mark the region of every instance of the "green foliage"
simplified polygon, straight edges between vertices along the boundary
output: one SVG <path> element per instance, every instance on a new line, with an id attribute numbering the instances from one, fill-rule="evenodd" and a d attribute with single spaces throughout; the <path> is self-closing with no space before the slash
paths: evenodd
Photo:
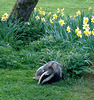
<path id="1" fill-rule="evenodd" d="M 88 58 L 88 55 L 90 54 L 82 54 L 84 55 L 77 53 L 73 54 L 72 54 L 70 58 L 69 56 L 68 60 L 67 58 L 65 62 L 66 62 L 65 65 L 65 72 L 66 70 L 65 76 L 67 73 L 68 77 L 75 77 L 73 78 L 77 77 L 76 78 L 83 74 L 86 68 L 86 66 L 88 66 L 92 64 Z"/>
<path id="2" fill-rule="evenodd" d="M 41 35 L 42 37 L 44 33 L 44 28 L 43 28 L 44 26 L 38 22 L 36 21 L 35 23 L 34 20 L 31 20 L 30 25 L 28 25 L 27 21 L 26 23 L 20 22 L 20 20 L 17 21 L 13 22 L 15 23 L 10 22 L 8 23 L 5 21 L 1 21 L 0 24 L 0 41 L 3 41 L 8 43 L 14 48 L 17 50 L 19 50 L 23 45 L 27 44 L 31 41 L 36 41 L 34 40 L 40 39 Z"/>
<path id="3" fill-rule="evenodd" d="M 37 52 L 36 54 L 32 52 L 32 53 L 29 52 L 25 50 L 22 50 L 18 52 L 14 50 L 8 45 L 7 47 L 7 44 L 4 48 L 4 46 L 0 46 L 0 68 L 5 68 L 16 69 L 20 68 L 21 69 L 30 69 L 34 67 L 39 65 L 38 62 L 39 59 L 38 58 Z"/>
<path id="4" fill-rule="evenodd" d="M 94 51 L 94 35 L 92 34 L 84 34 L 84 29 L 83 28 L 84 22 L 83 24 L 84 18 L 88 17 L 88 22 L 84 24 L 89 24 L 89 30 L 92 31 L 93 29 L 94 24 L 91 20 L 93 13 L 92 15 L 92 10 L 88 11 L 87 9 L 87 12 L 81 11 L 79 15 L 76 16 L 76 18 L 70 17 L 69 15 L 61 16 L 61 12 L 57 13 L 57 18 L 55 18 L 53 17 L 54 13 L 53 12 L 50 16 L 48 13 L 40 11 L 35 11 L 32 13 L 28 22 L 20 22 L 20 20 L 13 22 L 15 23 L 9 22 L 5 22 L 1 21 L 0 24 L 0 35 L 1 47 L 0 54 L 1 52 L 0 59 L 0 68 L 27 69 L 38 68 L 44 64 L 50 61 L 57 61 L 61 63 L 62 65 L 64 75 L 65 79 L 67 77 L 78 77 L 82 75 L 86 70 L 87 68 L 90 69 L 90 65 L 92 65 L 92 63 L 90 60 L 91 53 L 92 55 Z M 79 27 L 79 31 L 81 30 L 82 34 L 81 32 L 80 37 L 75 31 L 75 30 L 78 26 Z M 68 26 L 70 27 L 70 31 L 68 31 L 66 30 Z M 39 16 L 39 19 L 36 18 L 36 16 Z M 53 22 L 53 23 L 50 22 L 51 18 Z M 43 17 L 46 20 L 42 20 Z M 60 18 L 62 22 L 60 23 Z M 5 43 L 3 46 L 2 43 Z M 62 24 L 63 21 L 64 24 Z"/>
<path id="5" fill-rule="evenodd" d="M 66 42 L 60 39 L 61 40 L 52 40 L 48 37 L 44 38 L 39 41 L 32 42 L 28 45 L 24 46 L 24 49 L 22 49 L 19 51 L 15 51 L 9 44 L 2 46 L 0 46 L 0 68 L 4 68 L 21 69 L 27 69 L 38 68 L 44 64 L 50 61 L 57 61 L 61 63 L 62 65 L 64 75 L 65 79 L 67 77 L 77 77 L 84 73 L 84 72 L 86 68 L 90 68 L 91 67 L 87 67 L 92 64 L 90 60 L 90 53 L 87 52 L 89 51 L 85 49 L 87 48 L 81 48 L 80 50 L 80 45 L 78 48 L 77 43 L 74 46 L 73 43 L 66 41 Z"/>

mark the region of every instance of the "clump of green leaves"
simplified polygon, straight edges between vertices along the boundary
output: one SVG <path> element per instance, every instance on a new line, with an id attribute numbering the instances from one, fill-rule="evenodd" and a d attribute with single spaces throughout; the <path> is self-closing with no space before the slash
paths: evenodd
<path id="1" fill-rule="evenodd" d="M 9 23 L 5 22 L 0 22 L 0 42 L 1 40 L 0 47 L 0 68 L 9 68 L 18 69 L 16 68 L 23 69 L 27 69 L 38 68 L 48 62 L 53 60 L 58 62 L 61 63 L 63 71 L 65 77 L 77 77 L 81 75 L 87 68 L 90 68 L 90 66 L 92 63 L 90 60 L 90 56 L 94 51 L 94 38 L 93 34 L 89 36 L 85 36 L 85 33 L 83 38 L 81 34 L 80 35 L 79 37 L 78 37 L 75 31 L 76 28 L 79 27 L 79 29 L 83 31 L 83 16 L 87 16 L 90 20 L 92 18 L 87 14 L 83 12 L 82 12 L 81 16 L 79 15 L 75 20 L 73 17 L 73 19 L 68 16 L 62 16 L 58 14 L 60 13 L 56 14 L 59 16 L 57 18 L 52 20 L 53 22 L 52 24 L 51 21 L 50 16 L 52 19 L 53 15 L 48 16 L 44 11 L 39 12 L 33 12 L 29 20 L 29 22 L 25 22 L 15 21 L 14 23 L 10 22 Z M 90 25 L 91 21 L 89 21 L 91 31 L 93 28 L 91 24 Z M 35 17 L 38 17 L 39 16 L 37 15 L 40 14 L 39 19 Z M 70 27 L 70 29 L 68 30 L 66 29 Z M 62 21 L 65 20 L 65 23 Z M 54 15 L 55 17 L 57 16 L 55 15 Z M 61 18 L 62 20 L 59 19 Z M 63 26 L 62 24 L 63 22 Z"/>
<path id="2" fill-rule="evenodd" d="M 80 46 L 81 45 L 77 46 L 77 43 L 73 45 L 74 44 L 68 41 L 58 40 L 53 39 L 53 40 L 48 37 L 44 38 L 39 41 L 36 41 L 32 42 L 28 45 L 24 46 L 25 47 L 19 50 L 20 51 L 15 51 L 9 44 L 1 45 L 0 48 L 0 68 L 6 68 L 19 69 L 27 69 L 38 68 L 46 63 L 50 61 L 56 61 L 60 63 L 61 63 L 64 75 L 64 77 L 77 77 L 81 75 L 85 70 L 86 69 L 92 64 L 90 60 L 90 53 L 86 52 L 86 49 L 84 48 L 79 50 Z M 87 53 L 84 53 L 85 52 Z"/>
<path id="3" fill-rule="evenodd" d="M 26 22 L 20 22 L 20 18 L 19 20 L 12 22 L 1 21 L 0 24 L 0 41 L 6 42 L 10 44 L 11 46 L 17 50 L 19 50 L 21 45 L 25 45 L 30 43 L 29 42 L 33 41 L 38 40 L 44 35 L 44 28 L 42 27 L 45 27 L 41 24 L 40 26 L 39 22 L 31 20 L 30 24 L 29 24 Z"/>

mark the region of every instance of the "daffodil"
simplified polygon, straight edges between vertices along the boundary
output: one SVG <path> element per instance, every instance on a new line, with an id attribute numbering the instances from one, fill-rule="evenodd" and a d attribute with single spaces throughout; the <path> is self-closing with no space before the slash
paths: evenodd
<path id="1" fill-rule="evenodd" d="M 42 20 L 40 21 L 45 22 L 45 18 L 44 17 L 40 19 Z"/>
<path id="2" fill-rule="evenodd" d="M 58 9 L 57 7 L 57 13 L 61 12 L 60 11 L 59 7 Z"/>
<path id="3" fill-rule="evenodd" d="M 69 17 L 72 18 L 72 16 Z"/>
<path id="4" fill-rule="evenodd" d="M 48 15 L 51 15 L 51 12 L 49 12 Z"/>
<path id="5" fill-rule="evenodd" d="M 31 25 L 29 24 L 31 23 L 27 22 L 28 25 Z"/>
<path id="6" fill-rule="evenodd" d="M 75 33 L 78 33 L 79 29 L 79 28 L 78 26 L 76 30 L 75 28 Z"/>
<path id="7" fill-rule="evenodd" d="M 93 36 L 94 34 L 94 28 L 91 33 L 92 33 Z"/>
<path id="8" fill-rule="evenodd" d="M 36 8 L 34 8 L 34 11 L 36 11 Z"/>
<path id="9" fill-rule="evenodd" d="M 82 38 L 82 34 L 80 29 L 77 33 L 77 36 L 81 38 Z"/>
<path id="10" fill-rule="evenodd" d="M 76 11 L 77 16 L 80 15 L 81 15 L 81 11 L 79 9 L 77 13 Z"/>
<path id="11" fill-rule="evenodd" d="M 1 17 L 1 21 L 6 21 L 6 18 L 5 17 Z"/>
<path id="12" fill-rule="evenodd" d="M 91 10 L 93 8 L 89 7 L 88 10 Z"/>
<path id="13" fill-rule="evenodd" d="M 34 18 L 36 18 L 36 20 L 40 19 L 40 17 L 38 15 Z"/>
<path id="14" fill-rule="evenodd" d="M 66 30 L 69 34 L 70 31 L 71 33 L 69 25 Z"/>
<path id="15" fill-rule="evenodd" d="M 83 29 L 89 29 L 89 24 L 83 24 Z"/>
<path id="16" fill-rule="evenodd" d="M 55 19 L 57 19 L 57 14 L 54 14 L 53 17 Z"/>
<path id="17" fill-rule="evenodd" d="M 88 17 L 84 17 L 83 19 L 83 23 L 88 23 L 89 20 Z"/>
<path id="18" fill-rule="evenodd" d="M 62 18 L 64 15 L 64 13 L 61 13 Z"/>
<path id="19" fill-rule="evenodd" d="M 84 33 L 86 36 L 90 36 L 91 34 L 91 30 L 90 32 L 87 28 L 84 32 Z"/>
<path id="20" fill-rule="evenodd" d="M 94 16 L 92 16 L 91 21 L 92 22 L 94 23 Z"/>
<path id="21" fill-rule="evenodd" d="M 45 15 L 45 11 L 40 11 L 40 14 Z"/>
<path id="22" fill-rule="evenodd" d="M 64 12 L 64 8 L 60 10 L 62 11 L 60 12 Z"/>
<path id="23" fill-rule="evenodd" d="M 63 26 L 65 24 L 64 21 L 65 20 L 60 19 L 59 22 L 60 25 Z"/>
<path id="24" fill-rule="evenodd" d="M 30 23 L 29 22 L 25 22 L 25 24 L 30 25 Z"/>
<path id="25" fill-rule="evenodd" d="M 52 19 L 50 19 L 50 23 L 54 23 Z"/>
<path id="26" fill-rule="evenodd" d="M 3 16 L 3 17 L 8 18 L 8 14 L 6 12 Z"/>
<path id="27" fill-rule="evenodd" d="M 74 18 L 76 18 L 76 15 L 74 15 Z"/>
<path id="28" fill-rule="evenodd" d="M 42 10 L 42 7 L 40 7 L 39 10 Z"/>

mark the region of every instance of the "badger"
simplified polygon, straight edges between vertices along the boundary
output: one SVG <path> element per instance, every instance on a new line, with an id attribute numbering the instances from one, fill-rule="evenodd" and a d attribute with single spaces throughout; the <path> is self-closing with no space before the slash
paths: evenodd
<path id="1" fill-rule="evenodd" d="M 59 81 L 62 77 L 63 73 L 62 74 L 62 69 L 61 64 L 55 61 L 51 61 L 46 64 L 40 67 L 36 72 L 35 77 L 32 78 L 40 81 L 37 82 L 39 83 L 37 84 L 42 84 L 40 85 L 44 84 L 48 84 Z"/>

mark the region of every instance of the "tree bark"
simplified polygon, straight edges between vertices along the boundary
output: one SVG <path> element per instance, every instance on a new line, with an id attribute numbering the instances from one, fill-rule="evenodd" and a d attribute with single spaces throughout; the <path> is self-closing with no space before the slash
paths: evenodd
<path id="1" fill-rule="evenodd" d="M 30 15 L 34 9 L 36 5 L 38 2 L 38 0 L 17 0 L 13 8 L 13 9 L 10 14 L 7 20 L 8 21 L 12 20 L 13 21 L 19 19 L 21 19 L 21 21 L 28 21 L 28 20 L 30 16 Z"/>

